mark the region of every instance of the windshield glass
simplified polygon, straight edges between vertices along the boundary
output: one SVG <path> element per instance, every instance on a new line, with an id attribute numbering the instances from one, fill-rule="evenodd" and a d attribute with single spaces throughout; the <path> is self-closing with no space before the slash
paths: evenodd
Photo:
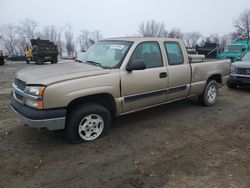
<path id="1" fill-rule="evenodd" d="M 84 53 L 81 53 L 77 59 L 79 62 L 91 64 L 102 67 L 103 68 L 119 68 L 123 60 L 132 44 L 132 42 L 126 41 L 100 41 L 94 45 Z"/>
<path id="2" fill-rule="evenodd" d="M 242 52 L 243 45 L 227 45 L 225 48 L 225 52 Z"/>
<path id="3" fill-rule="evenodd" d="M 249 61 L 250 59 L 250 52 L 248 52 L 242 59 L 242 61 Z"/>

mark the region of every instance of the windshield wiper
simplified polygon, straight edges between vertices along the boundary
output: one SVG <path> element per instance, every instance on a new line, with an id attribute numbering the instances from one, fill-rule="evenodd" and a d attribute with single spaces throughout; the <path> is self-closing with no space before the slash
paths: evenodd
<path id="1" fill-rule="evenodd" d="M 102 64 L 95 61 L 91 61 L 89 60 L 85 62 L 88 62 L 86 63 L 93 65 L 103 68 L 103 69 L 108 68 L 110 67 L 104 66 Z"/>

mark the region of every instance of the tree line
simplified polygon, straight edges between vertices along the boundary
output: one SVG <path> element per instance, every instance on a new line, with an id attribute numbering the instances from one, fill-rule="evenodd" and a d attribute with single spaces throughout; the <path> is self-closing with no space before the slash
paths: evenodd
<path id="1" fill-rule="evenodd" d="M 221 46 L 223 47 L 228 43 L 229 43 L 233 40 L 250 40 L 250 9 L 246 9 L 240 13 L 239 17 L 234 20 L 233 21 L 234 31 L 230 33 L 220 36 L 217 34 L 212 34 L 209 36 L 204 36 L 203 37 L 201 33 L 196 31 L 192 32 L 187 32 L 185 33 L 180 30 L 181 29 L 175 28 L 168 30 L 167 30 L 164 23 L 162 22 L 158 22 L 154 20 L 149 20 L 145 22 L 142 22 L 139 26 L 138 32 L 140 36 L 149 37 L 165 37 L 183 39 L 188 47 L 194 47 L 199 44 L 200 45 L 201 45 L 205 42 L 209 42 L 216 43 Z"/>
<path id="2" fill-rule="evenodd" d="M 53 25 L 48 25 L 44 26 L 41 30 L 38 30 L 38 24 L 36 21 L 29 19 L 24 19 L 17 24 L 9 23 L 0 25 L 0 33 L 3 37 L 5 46 L 6 53 L 23 53 L 29 43 L 30 39 L 37 38 L 45 39 L 49 40 L 53 42 L 58 46 L 59 54 L 60 54 L 64 51 L 68 52 L 68 54 L 76 50 L 76 45 L 78 45 L 80 51 L 85 51 L 92 45 L 96 42 L 103 38 L 101 31 L 90 31 L 85 29 L 81 30 L 80 34 L 76 37 L 74 37 L 73 29 L 71 25 L 67 24 L 64 26 L 59 28 Z M 165 24 L 162 22 L 158 22 L 155 20 L 150 20 L 140 23 L 138 27 L 137 35 L 145 37 L 163 37 L 176 38 L 183 39 L 188 47 L 194 47 L 198 44 L 201 45 L 205 42 L 211 42 L 216 43 L 223 47 L 224 46 L 229 43 L 233 40 L 250 40 L 250 9 L 246 9 L 233 21 L 234 31 L 220 37 L 218 34 L 212 34 L 209 36 L 203 36 L 199 31 L 189 32 L 182 32 L 179 28 L 174 28 L 167 30 Z"/>
<path id="3" fill-rule="evenodd" d="M 24 19 L 17 24 L 9 23 L 4 24 L 0 25 L 0 33 L 3 37 L 6 52 L 9 54 L 14 53 L 23 53 L 26 51 L 27 47 L 30 43 L 30 39 L 34 39 L 38 38 L 51 41 L 55 43 L 58 47 L 59 54 L 62 54 L 62 52 L 66 52 L 69 54 L 76 50 L 76 45 L 79 45 L 81 51 L 87 50 L 89 47 L 102 38 L 102 33 L 96 29 L 96 31 L 82 30 L 76 40 L 75 40 L 72 26 L 69 23 L 62 27 L 57 27 L 53 25 L 48 25 L 44 26 L 41 30 L 38 30 L 38 24 L 36 21 L 29 19 Z"/>

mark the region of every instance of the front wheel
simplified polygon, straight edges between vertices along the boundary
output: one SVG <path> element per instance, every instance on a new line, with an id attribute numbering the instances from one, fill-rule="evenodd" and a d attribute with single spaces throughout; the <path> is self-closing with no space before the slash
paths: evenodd
<path id="1" fill-rule="evenodd" d="M 104 107 L 98 104 L 92 103 L 88 103 L 90 104 L 84 104 L 72 109 L 69 113 L 67 120 L 65 131 L 65 134 L 68 139 L 73 143 L 79 143 L 87 141 L 92 141 L 98 138 L 107 132 L 110 128 L 112 119 L 109 111 Z"/>
<path id="2" fill-rule="evenodd" d="M 45 64 L 44 63 L 42 58 L 37 58 L 36 60 L 36 64 L 39 65 Z"/>
<path id="3" fill-rule="evenodd" d="M 217 98 L 218 94 L 218 83 L 214 80 L 209 80 L 201 96 L 198 97 L 199 103 L 204 105 L 206 106 L 210 106 L 216 103 Z"/>
<path id="4" fill-rule="evenodd" d="M 26 64 L 29 64 L 30 63 L 30 59 L 28 58 L 26 58 Z"/>

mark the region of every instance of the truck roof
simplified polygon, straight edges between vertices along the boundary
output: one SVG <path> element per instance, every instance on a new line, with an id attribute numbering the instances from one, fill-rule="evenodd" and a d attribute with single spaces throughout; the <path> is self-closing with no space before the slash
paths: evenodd
<path id="1" fill-rule="evenodd" d="M 101 41 L 110 40 L 125 41 L 139 42 L 152 41 L 176 41 L 178 42 L 183 40 L 179 39 L 171 38 L 161 37 L 119 37 L 115 38 L 109 38 L 101 40 Z"/>

